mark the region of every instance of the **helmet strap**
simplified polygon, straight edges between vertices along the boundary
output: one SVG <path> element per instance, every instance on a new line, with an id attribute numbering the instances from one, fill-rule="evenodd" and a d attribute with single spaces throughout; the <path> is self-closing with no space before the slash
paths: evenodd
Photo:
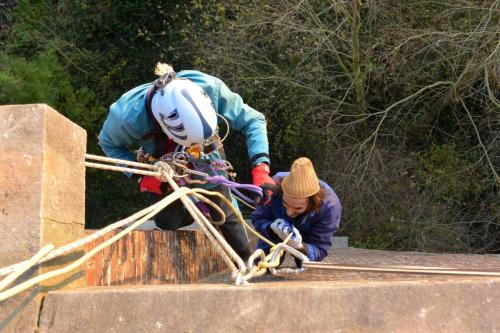
<path id="1" fill-rule="evenodd" d="M 154 116 L 152 112 L 151 106 L 151 102 L 154 95 L 160 90 L 160 94 L 164 94 L 163 93 L 162 89 L 169 83 L 173 81 L 176 77 L 175 71 L 171 70 L 162 75 L 157 79 L 155 80 L 153 85 L 148 91 L 146 97 L 145 104 L 147 112 L 150 118 L 153 122 L 155 126 L 156 131 L 163 132 L 159 124 Z"/>

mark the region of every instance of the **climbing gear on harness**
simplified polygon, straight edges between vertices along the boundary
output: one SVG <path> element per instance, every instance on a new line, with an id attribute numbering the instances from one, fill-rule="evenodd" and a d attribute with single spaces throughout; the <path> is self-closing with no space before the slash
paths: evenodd
<path id="1" fill-rule="evenodd" d="M 230 189 L 231 192 L 244 201 L 250 204 L 254 203 L 253 199 L 243 193 L 246 192 L 262 197 L 263 193 L 261 188 L 257 186 L 249 184 L 240 184 L 228 179 L 223 176 L 218 175 L 210 176 L 207 172 L 198 171 L 196 167 L 193 169 L 189 168 L 190 162 L 182 159 L 176 160 L 173 159 L 169 160 L 165 160 L 172 165 L 177 174 L 174 178 L 181 179 L 188 184 L 216 184 L 224 186 Z M 231 172 L 233 167 L 223 162 L 227 161 L 219 161 L 203 161 L 199 163 L 206 163 L 207 169 L 217 170 Z M 191 162 L 195 163 L 192 159 Z"/>
<path id="2" fill-rule="evenodd" d="M 307 198 L 317 193 L 320 189 L 319 179 L 318 179 L 311 161 L 305 157 L 301 157 L 293 162 L 289 175 L 285 176 L 282 181 L 281 186 L 283 193 L 290 197 L 299 198 Z"/>
<path id="3" fill-rule="evenodd" d="M 191 155 L 192 156 L 196 159 L 198 159 L 200 158 L 202 153 L 202 149 L 201 145 L 194 145 L 196 146 L 192 146 L 186 149 L 187 154 Z"/>
<path id="4" fill-rule="evenodd" d="M 239 184 L 218 174 L 222 172 L 232 179 L 236 178 L 236 174 L 230 162 L 218 159 L 214 160 L 202 159 L 198 159 L 186 152 L 172 152 L 162 156 L 159 161 L 167 163 L 175 172 L 173 177 L 178 186 L 212 184 L 222 185 L 230 189 L 231 193 L 248 205 L 251 205 L 261 201 L 264 194 L 262 187 L 249 184 Z"/>
<path id="5" fill-rule="evenodd" d="M 207 159 L 196 158 L 197 151 L 194 151 L 195 155 L 191 154 L 190 149 L 187 149 L 185 153 L 169 153 L 162 156 L 159 160 L 172 164 L 180 170 L 176 171 L 180 174 L 174 177 L 181 178 L 187 177 L 186 173 L 189 169 L 189 174 L 200 176 L 195 179 L 191 178 L 186 180 L 189 184 L 204 184 L 203 179 L 208 175 L 213 174 L 211 175 L 223 174 L 227 175 L 230 179 L 234 180 L 236 174 L 233 167 L 229 161 L 220 159 L 215 159 L 211 160 Z"/>
<path id="6" fill-rule="evenodd" d="M 252 192 L 256 194 L 260 197 L 262 197 L 262 189 L 257 186 L 249 184 L 239 184 L 235 182 L 229 180 L 222 176 L 208 176 L 208 174 L 205 178 L 205 182 L 213 184 L 220 184 L 230 189 L 232 193 L 236 195 L 241 199 L 250 204 L 254 203 L 254 200 L 241 192 L 242 191 L 247 191 Z"/>

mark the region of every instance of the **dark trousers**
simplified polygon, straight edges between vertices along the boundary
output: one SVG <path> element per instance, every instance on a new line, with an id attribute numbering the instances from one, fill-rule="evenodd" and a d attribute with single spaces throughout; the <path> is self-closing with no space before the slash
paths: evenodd
<path id="1" fill-rule="evenodd" d="M 215 196 L 206 196 L 223 210 L 226 218 L 225 223 L 219 226 L 222 234 L 232 248 L 245 260 L 249 257 L 250 253 L 249 246 L 249 240 L 243 225 L 239 221 L 236 216 L 223 200 Z M 155 223 L 160 229 L 167 230 L 175 230 L 192 224 L 194 221 L 191 215 L 184 206 L 181 200 L 176 200 L 157 214 L 154 218 Z M 216 191 L 222 194 L 231 202 L 229 190 L 224 187 L 218 186 L 210 191 Z M 211 208 L 210 213 L 214 220 L 220 220 L 219 214 Z M 152 201 L 156 202 L 164 197 L 151 193 L 150 197 Z"/>

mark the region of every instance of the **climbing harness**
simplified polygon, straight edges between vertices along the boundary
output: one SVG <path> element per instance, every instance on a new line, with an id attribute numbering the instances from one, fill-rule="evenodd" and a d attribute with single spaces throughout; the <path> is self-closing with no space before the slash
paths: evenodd
<path id="1" fill-rule="evenodd" d="M 254 209 L 255 200 L 248 195 L 252 194 L 262 199 L 263 191 L 261 187 L 249 184 L 240 184 L 234 181 L 236 174 L 233 167 L 229 161 L 220 159 L 213 160 L 194 158 L 191 153 L 183 152 L 174 152 L 163 155 L 157 160 L 149 154 L 144 152 L 142 146 L 136 153 L 137 160 L 145 163 L 157 161 L 162 161 L 171 165 L 175 170 L 174 178 L 179 186 L 212 184 L 221 185 L 229 189 L 238 201 L 252 209 Z M 207 172 L 197 171 L 203 168 L 216 176 L 212 176 Z M 229 179 L 223 176 L 216 175 L 221 172 L 227 175 Z"/>

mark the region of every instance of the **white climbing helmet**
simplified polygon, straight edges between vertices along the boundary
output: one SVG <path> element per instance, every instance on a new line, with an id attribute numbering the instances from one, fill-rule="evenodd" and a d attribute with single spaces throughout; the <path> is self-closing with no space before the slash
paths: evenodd
<path id="1" fill-rule="evenodd" d="M 151 111 L 163 130 L 170 139 L 183 146 L 190 146 L 203 143 L 205 140 L 209 139 L 216 130 L 217 124 L 217 116 L 212 103 L 209 97 L 203 89 L 191 81 L 186 79 L 174 79 L 154 94 L 151 103 Z"/>

